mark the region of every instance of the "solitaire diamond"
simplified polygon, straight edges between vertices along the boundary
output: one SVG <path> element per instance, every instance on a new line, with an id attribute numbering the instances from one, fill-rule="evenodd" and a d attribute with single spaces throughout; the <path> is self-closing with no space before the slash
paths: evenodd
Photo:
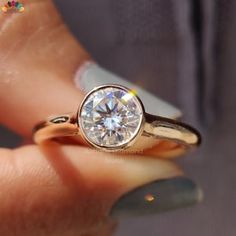
<path id="1" fill-rule="evenodd" d="M 141 104 L 138 98 L 129 90 L 125 88 L 118 86 L 105 86 L 99 88 L 87 95 L 84 101 L 80 110 L 79 121 L 80 128 L 84 134 L 86 139 L 91 143 L 97 146 L 109 148 L 118 148 L 127 144 L 136 137 L 139 132 L 142 123 L 143 117 L 143 109 Z"/>

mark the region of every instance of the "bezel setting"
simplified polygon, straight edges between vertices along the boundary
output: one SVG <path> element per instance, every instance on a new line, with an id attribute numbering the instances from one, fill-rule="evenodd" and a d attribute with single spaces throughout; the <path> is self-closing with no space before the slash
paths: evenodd
<path id="1" fill-rule="evenodd" d="M 95 147 L 104 151 L 116 151 L 125 149 L 134 144 L 134 143 L 142 133 L 145 121 L 145 115 L 144 107 L 140 99 L 135 94 L 133 91 L 123 86 L 111 84 L 112 85 L 105 85 L 97 87 L 91 91 L 86 95 L 79 108 L 77 115 L 77 120 L 80 132 L 80 134 L 86 142 Z"/>

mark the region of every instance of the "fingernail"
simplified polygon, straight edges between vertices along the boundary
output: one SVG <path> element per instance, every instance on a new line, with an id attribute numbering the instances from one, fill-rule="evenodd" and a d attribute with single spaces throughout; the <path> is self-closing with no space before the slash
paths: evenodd
<path id="1" fill-rule="evenodd" d="M 86 93 L 96 87 L 106 84 L 118 84 L 127 87 L 136 91 L 138 96 L 140 97 L 144 105 L 147 112 L 152 114 L 172 118 L 179 118 L 181 115 L 181 111 L 172 105 L 152 94 L 137 85 L 127 81 L 124 79 L 112 73 L 101 67 L 97 64 L 91 61 L 88 61 L 81 65 L 75 75 L 74 80 L 75 86 L 77 87 Z"/>
<path id="2" fill-rule="evenodd" d="M 171 179 L 161 180 L 153 182 L 138 188 L 132 191 L 121 197 L 113 207 L 111 211 L 111 216 L 115 218 L 123 217 L 136 216 L 142 215 L 153 214 L 190 206 L 201 201 L 202 197 L 202 192 L 200 188 L 191 180 L 185 177 L 176 177 Z"/>

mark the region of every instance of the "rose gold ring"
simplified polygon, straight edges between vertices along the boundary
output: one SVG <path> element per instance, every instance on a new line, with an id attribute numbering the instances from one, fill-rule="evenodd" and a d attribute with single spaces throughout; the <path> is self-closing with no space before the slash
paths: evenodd
<path id="1" fill-rule="evenodd" d="M 190 149 L 197 147 L 200 143 L 201 138 L 199 132 L 190 126 L 181 122 L 167 118 L 153 115 L 146 113 L 143 105 L 140 99 L 136 96 L 135 92 L 125 87 L 118 85 L 103 85 L 94 89 L 87 94 L 82 102 L 76 115 L 72 115 L 68 114 L 51 117 L 35 126 L 34 131 L 34 141 L 39 144 L 51 139 L 67 143 L 77 143 L 84 145 L 95 147 L 97 149 L 105 151 L 131 152 L 144 153 L 152 155 L 168 157 L 176 156 Z"/>

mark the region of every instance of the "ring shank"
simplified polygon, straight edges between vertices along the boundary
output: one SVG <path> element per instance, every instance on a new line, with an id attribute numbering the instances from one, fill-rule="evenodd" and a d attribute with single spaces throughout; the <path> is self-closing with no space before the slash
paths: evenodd
<path id="1" fill-rule="evenodd" d="M 188 146 L 188 145 L 192 146 L 196 146 L 200 145 L 201 139 L 200 133 L 197 130 L 186 124 L 178 121 L 162 117 L 156 116 L 149 114 L 146 113 L 145 116 L 146 117 L 146 121 L 143 135 L 146 135 L 150 137 L 154 137 L 158 139 L 163 139 L 177 142 L 178 143 Z"/>
<path id="2" fill-rule="evenodd" d="M 195 147 L 199 145 L 201 141 L 200 133 L 193 128 L 185 124 L 178 121 L 166 118 L 145 113 L 145 121 L 144 128 L 142 134 L 137 141 L 137 145 L 134 144 L 135 148 L 130 147 L 130 152 L 140 153 L 149 155 L 169 157 L 176 156 L 183 153 L 187 150 Z M 80 133 L 76 118 L 72 115 L 61 115 L 49 119 L 39 124 L 34 128 L 34 132 L 33 136 L 35 143 L 40 144 L 47 140 L 53 139 L 59 141 L 63 143 L 68 143 L 69 138 L 74 143 L 75 139 L 77 144 L 84 145 L 88 145 L 84 140 L 80 134 Z M 64 136 L 67 139 L 63 139 Z"/>

